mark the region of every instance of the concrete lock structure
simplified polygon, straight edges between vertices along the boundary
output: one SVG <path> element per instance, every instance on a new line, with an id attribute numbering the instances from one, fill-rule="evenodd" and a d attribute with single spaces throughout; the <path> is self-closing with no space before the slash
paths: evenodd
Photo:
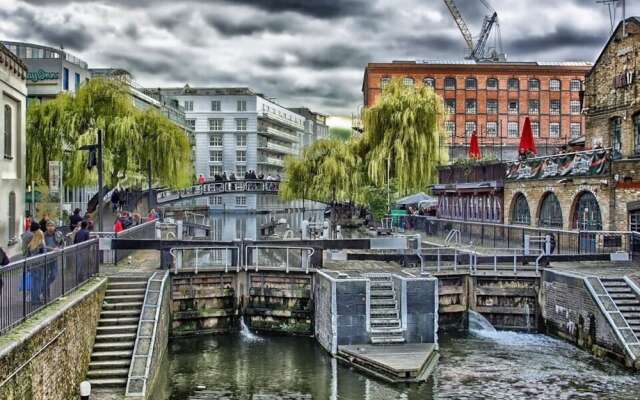
<path id="1" fill-rule="evenodd" d="M 26 139 L 27 65 L 0 43 L 0 125 L 2 132 L 0 139 L 0 210 L 0 247 L 6 250 L 9 256 L 19 253 L 18 239 L 22 233 L 23 229 L 22 219 L 25 212 L 26 163 Z"/>

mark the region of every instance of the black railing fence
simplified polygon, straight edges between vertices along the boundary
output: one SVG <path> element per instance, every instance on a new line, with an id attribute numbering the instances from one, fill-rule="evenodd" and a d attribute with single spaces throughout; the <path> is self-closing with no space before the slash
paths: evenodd
<path id="1" fill-rule="evenodd" d="M 565 255 L 584 254 L 607 254 L 621 251 L 627 252 L 632 256 L 640 256 L 640 233 L 625 231 L 609 231 L 569 230 L 489 223 L 483 222 L 442 219 L 428 216 L 401 216 L 393 218 L 394 227 L 409 230 L 415 230 L 423 233 L 427 238 L 432 237 L 444 240 L 453 229 L 459 231 L 459 243 L 467 245 L 489 248 L 521 249 L 525 247 L 525 236 L 538 237 L 550 236 L 551 246 L 551 254 Z M 534 244 L 536 248 L 544 246 L 542 242 Z"/>
<path id="2" fill-rule="evenodd" d="M 9 264 L 0 269 L 0 335 L 34 313 L 82 284 L 99 271 L 98 240 L 95 239 L 36 256 L 23 259 Z"/>

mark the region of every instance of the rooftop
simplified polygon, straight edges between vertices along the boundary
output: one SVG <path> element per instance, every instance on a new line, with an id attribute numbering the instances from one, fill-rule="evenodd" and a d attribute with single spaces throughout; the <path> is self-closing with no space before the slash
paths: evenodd
<path id="1" fill-rule="evenodd" d="M 64 49 L 51 47 L 32 43 L 8 41 L 2 41 L 3 44 L 16 55 L 22 59 L 62 59 L 86 69 L 88 68 L 88 64 L 81 59 L 65 51 Z"/>
<path id="2" fill-rule="evenodd" d="M 183 87 L 165 88 L 147 88 L 144 90 L 153 93 L 162 93 L 168 95 L 200 95 L 204 96 L 213 95 L 243 95 L 250 96 L 254 95 L 264 97 L 262 94 L 258 93 L 247 87 L 194 87 L 190 87 L 188 84 Z"/>
<path id="3" fill-rule="evenodd" d="M 26 64 L 6 47 L 0 42 L 0 65 L 4 64 L 8 66 L 11 61 L 17 65 L 16 72 L 23 72 L 20 74 L 25 76 L 21 77 L 24 79 L 26 76 L 26 72 L 27 68 Z"/>

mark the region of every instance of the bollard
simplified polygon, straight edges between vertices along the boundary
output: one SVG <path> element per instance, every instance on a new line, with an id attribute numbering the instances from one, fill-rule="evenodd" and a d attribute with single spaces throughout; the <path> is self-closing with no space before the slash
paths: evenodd
<path id="1" fill-rule="evenodd" d="M 84 381 L 80 383 L 80 399 L 83 400 L 88 400 L 90 399 L 91 391 L 91 386 L 90 382 L 86 381 Z"/>

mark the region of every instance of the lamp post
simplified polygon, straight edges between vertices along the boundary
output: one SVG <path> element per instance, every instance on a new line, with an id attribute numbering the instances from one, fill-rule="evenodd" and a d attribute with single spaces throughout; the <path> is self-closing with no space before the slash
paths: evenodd
<path id="1" fill-rule="evenodd" d="M 97 144 L 81 146 L 79 150 L 86 150 L 90 152 L 87 167 L 90 171 L 95 166 L 97 166 L 98 174 L 98 228 L 99 232 L 103 232 L 103 199 L 104 195 L 103 190 L 103 145 L 102 130 L 98 129 L 97 134 Z M 93 154 L 97 154 L 96 159 L 91 158 Z"/>

